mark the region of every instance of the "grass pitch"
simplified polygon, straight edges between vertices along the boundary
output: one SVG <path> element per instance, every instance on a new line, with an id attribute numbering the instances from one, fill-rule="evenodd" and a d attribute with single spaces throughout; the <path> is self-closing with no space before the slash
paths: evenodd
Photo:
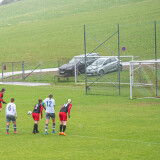
<path id="1" fill-rule="evenodd" d="M 10 124 L 10 135 L 6 135 L 5 126 L 6 128 L 5 113 L 5 107 L 3 104 L 3 109 L 0 115 L 1 128 L 0 131 L 1 160 L 10 159 L 14 160 L 21 159 L 43 159 L 60 159 L 58 160 L 65 159 L 72 160 L 76 159 L 83 160 L 83 159 L 90 160 L 98 159 L 102 160 L 111 159 L 149 159 L 151 160 L 160 158 L 159 148 L 160 150 L 159 121 L 159 112 L 160 112 L 158 100 L 132 100 L 132 101 L 125 97 L 113 96 L 100 96 L 84 95 L 84 88 L 68 85 L 69 86 L 56 85 L 37 87 L 11 86 L 7 85 L 5 87 L 7 91 L 4 96 L 4 100 L 9 101 L 11 97 L 14 97 L 18 115 L 17 126 L 18 135 L 13 135 L 13 126 Z M 27 115 L 28 110 L 32 111 L 34 106 L 39 98 L 45 99 L 50 93 L 53 93 L 56 103 L 55 112 L 56 110 L 56 134 L 52 134 L 52 125 L 50 122 L 48 130 L 49 134 L 47 135 L 44 134 L 45 124 L 45 117 L 39 123 L 39 127 L 40 133 L 35 135 L 32 132 L 34 122 L 31 116 Z M 65 103 L 68 98 L 71 98 L 73 106 L 71 110 L 71 118 L 67 121 L 66 137 L 58 135 L 60 122 L 58 117 L 58 113 L 63 103 Z"/>

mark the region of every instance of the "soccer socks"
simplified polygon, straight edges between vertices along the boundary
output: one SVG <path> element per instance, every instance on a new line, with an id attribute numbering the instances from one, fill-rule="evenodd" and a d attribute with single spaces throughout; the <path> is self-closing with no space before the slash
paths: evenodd
<path id="1" fill-rule="evenodd" d="M 48 124 L 45 124 L 45 133 L 47 133 L 48 128 Z"/>
<path id="2" fill-rule="evenodd" d="M 53 132 L 55 129 L 55 123 L 53 123 Z"/>
<path id="3" fill-rule="evenodd" d="M 61 123 L 60 125 L 60 132 L 62 132 L 62 129 L 63 125 Z"/>
<path id="4" fill-rule="evenodd" d="M 17 129 L 16 124 L 14 124 L 13 129 L 14 127 L 14 132 L 16 132 L 16 127 Z"/>
<path id="5" fill-rule="evenodd" d="M 36 124 L 34 124 L 33 132 L 35 135 L 36 131 Z"/>
<path id="6" fill-rule="evenodd" d="M 6 126 L 7 134 L 9 131 L 9 125 Z"/>
<path id="7" fill-rule="evenodd" d="M 35 130 L 37 134 L 38 128 L 38 124 L 35 124 Z"/>
<path id="8" fill-rule="evenodd" d="M 66 125 L 63 125 L 63 131 L 64 133 L 66 129 Z"/>

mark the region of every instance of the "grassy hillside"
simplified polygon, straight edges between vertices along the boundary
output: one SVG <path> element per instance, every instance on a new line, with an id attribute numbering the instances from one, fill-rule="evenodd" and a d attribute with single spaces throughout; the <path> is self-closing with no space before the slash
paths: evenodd
<path id="1" fill-rule="evenodd" d="M 120 23 L 120 47 L 125 46 L 127 47 L 126 55 L 130 55 L 141 56 L 141 59 L 149 59 L 154 58 L 154 20 L 157 20 L 157 29 L 160 28 L 159 22 L 160 18 L 160 4 L 159 0 L 114 0 L 111 2 L 107 0 L 82 0 L 80 1 L 70 0 L 66 2 L 65 0 L 60 1 L 56 0 L 22 0 L 22 1 L 3 6 L 0 6 L 0 49 L 1 57 L 0 61 L 12 61 L 27 60 L 36 62 L 43 61 L 52 61 L 52 65 L 51 63 L 46 64 L 46 67 L 53 67 L 59 57 L 71 57 L 75 55 L 83 53 L 83 25 L 86 24 L 86 31 L 96 39 L 102 42 L 115 32 L 117 31 L 117 23 Z M 117 53 L 117 34 L 111 40 L 106 43 L 107 47 L 108 47 Z M 98 44 L 98 43 L 87 36 L 87 52 L 91 52 Z M 112 55 L 109 51 L 102 47 L 97 50 L 101 55 Z M 157 30 L 158 43 L 160 40 L 160 30 L 158 29 Z M 159 45 L 157 50 L 160 50 Z"/>

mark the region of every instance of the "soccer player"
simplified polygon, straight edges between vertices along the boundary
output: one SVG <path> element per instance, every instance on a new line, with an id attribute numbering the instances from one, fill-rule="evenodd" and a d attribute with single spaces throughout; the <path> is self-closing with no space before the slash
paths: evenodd
<path id="1" fill-rule="evenodd" d="M 65 132 L 66 128 L 67 120 L 67 113 L 68 111 L 68 116 L 70 119 L 70 111 L 72 106 L 71 101 L 71 99 L 68 99 L 68 103 L 65 103 L 61 108 L 59 114 L 59 118 L 61 122 L 60 126 L 60 130 L 59 135 L 63 135 L 66 136 Z M 62 131 L 63 128 L 63 133 Z"/>
<path id="2" fill-rule="evenodd" d="M 16 131 L 16 121 L 17 117 L 16 106 L 14 103 L 14 98 L 11 98 L 11 102 L 7 104 L 6 108 L 6 112 L 5 110 L 6 114 L 7 128 L 6 126 L 7 133 L 5 134 L 9 134 L 9 129 L 10 121 L 12 121 L 14 125 L 13 124 L 14 132 L 15 134 L 19 133 Z"/>
<path id="3" fill-rule="evenodd" d="M 55 133 L 55 109 L 54 111 L 55 103 L 55 99 L 54 101 L 53 96 L 54 95 L 50 94 L 48 99 L 47 97 L 43 102 L 42 104 L 44 105 L 45 103 L 46 107 L 46 117 L 45 132 L 46 136 L 48 134 L 47 129 L 48 131 L 48 126 L 50 118 L 51 118 L 53 122 L 53 126 L 52 133 Z"/>
<path id="4" fill-rule="evenodd" d="M 39 115 L 41 112 L 41 120 L 43 117 L 43 111 L 42 100 L 40 99 L 38 99 L 38 104 L 36 104 L 32 113 L 32 116 L 35 122 L 34 126 L 33 131 L 34 134 L 39 133 L 38 128 Z"/>
<path id="5" fill-rule="evenodd" d="M 3 94 L 4 94 L 6 90 L 3 88 L 2 89 L 0 93 L 0 113 L 2 109 L 2 103 L 5 104 L 7 103 L 5 102 L 4 102 L 3 98 Z"/>

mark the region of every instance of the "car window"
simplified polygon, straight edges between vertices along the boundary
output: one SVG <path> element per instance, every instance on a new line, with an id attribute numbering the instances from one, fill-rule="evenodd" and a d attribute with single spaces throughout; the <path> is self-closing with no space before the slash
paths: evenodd
<path id="1" fill-rule="evenodd" d="M 106 59 L 101 58 L 97 60 L 92 63 L 92 66 L 97 66 L 102 65 L 105 60 Z"/>
<path id="2" fill-rule="evenodd" d="M 104 63 L 103 65 L 105 65 L 111 62 L 111 59 L 107 59 Z"/>
<path id="3" fill-rule="evenodd" d="M 116 60 L 116 58 L 114 56 L 112 59 L 111 57 L 111 62 L 117 61 Z"/>

